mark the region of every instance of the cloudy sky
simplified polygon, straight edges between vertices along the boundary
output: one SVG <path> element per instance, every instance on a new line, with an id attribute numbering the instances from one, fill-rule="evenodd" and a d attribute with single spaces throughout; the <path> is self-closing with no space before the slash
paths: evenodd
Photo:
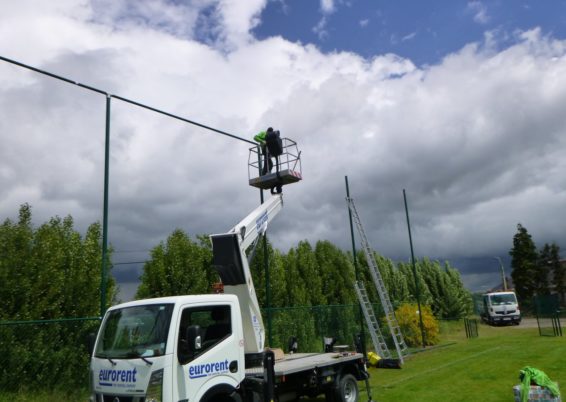
<path id="1" fill-rule="evenodd" d="M 329 240 L 348 250 L 350 242 L 344 180 L 346 175 L 372 247 L 393 260 L 408 260 L 409 250 L 402 190 L 407 189 L 416 255 L 450 261 L 461 273 L 469 289 L 480 290 L 498 283 L 498 255 L 508 267 L 508 253 L 519 221 L 529 230 L 538 246 L 551 241 L 565 248 L 566 153 L 566 1 L 466 1 L 286 0 L 208 0 L 176 1 L 60 0 L 51 2 L 24 0 L 0 4 L 0 55 L 249 139 L 257 132 L 271 125 L 300 144 L 304 181 L 285 188 L 285 209 L 270 228 L 273 245 L 285 251 L 300 240 Z M 109 238 L 115 250 L 115 274 L 123 289 L 122 298 L 131 298 L 141 266 L 149 250 L 178 227 L 192 234 L 225 232 L 259 203 L 259 192 L 247 185 L 249 144 L 112 99 Z M 102 217 L 105 110 L 106 97 L 0 61 L 0 217 L 16 218 L 20 203 L 31 203 L 37 225 L 54 215 L 73 215 L 80 230 Z"/>

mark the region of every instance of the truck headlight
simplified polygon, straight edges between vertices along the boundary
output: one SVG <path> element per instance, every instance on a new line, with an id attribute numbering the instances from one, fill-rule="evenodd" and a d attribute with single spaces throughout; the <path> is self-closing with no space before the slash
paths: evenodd
<path id="1" fill-rule="evenodd" d="M 152 373 L 150 378 L 145 400 L 147 402 L 162 402 L 163 368 Z"/>

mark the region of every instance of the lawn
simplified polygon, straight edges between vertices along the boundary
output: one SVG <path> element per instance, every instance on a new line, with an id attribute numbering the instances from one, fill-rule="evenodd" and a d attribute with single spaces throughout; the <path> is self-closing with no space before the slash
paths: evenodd
<path id="1" fill-rule="evenodd" d="M 444 336 L 440 346 L 413 355 L 407 358 L 401 370 L 370 369 L 370 382 L 373 399 L 380 402 L 395 401 L 498 401 L 513 400 L 512 386 L 518 384 L 519 369 L 528 365 L 544 371 L 552 380 L 564 385 L 566 391 L 566 339 L 562 337 L 540 337 L 537 328 L 505 327 L 492 327 L 481 325 L 478 330 L 480 337 L 473 339 L 466 339 L 460 323 L 451 323 L 443 330 Z M 364 392 L 361 400 L 366 402 L 367 396 Z"/>

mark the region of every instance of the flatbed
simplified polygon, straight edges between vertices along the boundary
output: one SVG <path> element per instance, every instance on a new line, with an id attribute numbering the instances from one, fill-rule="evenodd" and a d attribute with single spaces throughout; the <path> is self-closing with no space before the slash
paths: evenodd
<path id="1" fill-rule="evenodd" d="M 283 359 L 275 360 L 274 371 L 275 377 L 283 376 L 329 366 L 355 360 L 363 360 L 363 355 L 359 353 L 349 352 L 341 352 L 339 353 L 334 352 L 330 353 L 306 353 L 286 354 Z M 263 375 L 263 368 L 260 367 L 256 368 L 246 368 L 246 376 L 250 376 Z"/>

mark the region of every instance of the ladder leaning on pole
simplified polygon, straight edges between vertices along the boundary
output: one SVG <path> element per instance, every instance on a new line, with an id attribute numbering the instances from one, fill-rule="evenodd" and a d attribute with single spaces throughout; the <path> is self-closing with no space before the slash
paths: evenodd
<path id="1" fill-rule="evenodd" d="M 403 356 L 408 355 L 408 348 L 404 340 L 391 303 L 387 290 L 383 281 L 362 225 L 361 220 L 357 212 L 353 199 L 347 196 L 348 205 L 361 238 L 361 244 L 366 257 L 370 273 L 372 277 L 381 301 L 385 316 L 396 348 L 399 360 L 403 363 Z"/>
<path id="2" fill-rule="evenodd" d="M 361 281 L 355 281 L 355 289 L 366 321 L 375 350 L 381 358 L 391 359 L 391 354 L 379 327 L 379 325 L 374 313 L 372 305 L 368 298 L 367 293 L 363 284 Z"/>

